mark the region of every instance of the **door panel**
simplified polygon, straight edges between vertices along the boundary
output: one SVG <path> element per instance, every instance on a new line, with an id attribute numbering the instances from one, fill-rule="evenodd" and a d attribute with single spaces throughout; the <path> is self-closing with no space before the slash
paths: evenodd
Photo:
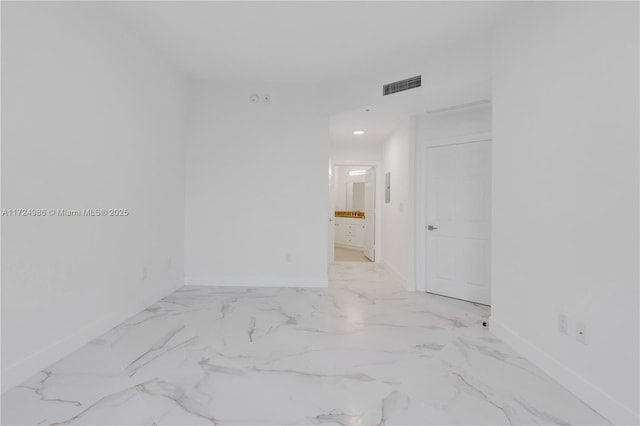
<path id="1" fill-rule="evenodd" d="M 490 304 L 490 192 L 491 158 L 490 141 L 472 143 L 428 148 L 427 153 L 427 187 L 426 202 L 427 224 L 433 228 L 426 231 L 426 291 L 485 304 Z"/>
<path id="2" fill-rule="evenodd" d="M 452 281 L 456 279 L 455 266 L 455 239 L 450 237 L 442 236 L 436 236 L 437 251 L 436 254 L 439 261 L 437 265 L 437 277 L 441 280 Z"/>
<path id="3" fill-rule="evenodd" d="M 486 261 L 488 252 L 487 251 L 487 241 L 480 239 L 466 239 L 463 244 L 464 268 L 464 274 L 463 279 L 466 284 L 471 284 L 481 286 L 487 286 L 487 268 Z"/>
<path id="4" fill-rule="evenodd" d="M 436 182 L 437 188 L 436 187 L 437 210 L 436 219 L 440 222 L 449 222 L 454 219 L 455 201 L 455 188 L 456 184 L 455 177 L 450 177 L 440 177 L 436 178 Z"/>
<path id="5" fill-rule="evenodd" d="M 484 222 L 486 209 L 485 202 L 486 194 L 485 187 L 485 183 L 480 175 L 477 174 L 473 175 L 468 175 L 463 177 L 462 191 L 463 213 L 463 218 L 465 222 Z"/>

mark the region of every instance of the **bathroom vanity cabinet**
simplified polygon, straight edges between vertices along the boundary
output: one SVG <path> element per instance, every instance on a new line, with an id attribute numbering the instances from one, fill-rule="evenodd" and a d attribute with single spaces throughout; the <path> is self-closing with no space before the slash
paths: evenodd
<path id="1" fill-rule="evenodd" d="M 335 217 L 335 244 L 341 246 L 352 248 L 362 249 L 364 245 L 364 235 L 365 223 L 364 218 Z"/>

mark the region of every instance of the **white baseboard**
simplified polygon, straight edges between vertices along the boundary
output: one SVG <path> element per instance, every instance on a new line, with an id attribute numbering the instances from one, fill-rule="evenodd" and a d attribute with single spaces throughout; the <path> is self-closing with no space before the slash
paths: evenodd
<path id="1" fill-rule="evenodd" d="M 345 244 L 338 243 L 334 243 L 335 246 L 338 247 L 355 250 L 364 250 L 364 247 L 362 246 L 357 246 Z"/>
<path id="2" fill-rule="evenodd" d="M 387 262 L 383 259 L 380 260 L 380 265 L 384 267 L 390 274 L 394 276 L 395 279 L 399 281 L 410 291 L 415 291 L 415 289 L 409 289 L 408 286 L 408 281 L 406 277 L 400 273 L 395 269 Z"/>
<path id="3" fill-rule="evenodd" d="M 638 415 L 598 387 L 587 381 L 574 371 L 561 363 L 533 344 L 516 333 L 497 319 L 492 316 L 489 322 L 491 332 L 537 366 L 603 416 L 617 425 L 638 425 L 640 420 Z"/>
<path id="4" fill-rule="evenodd" d="M 249 276 L 245 277 L 241 276 L 234 276 L 232 277 L 189 277 L 185 278 L 185 285 L 202 286 L 229 287 L 287 287 L 310 288 L 328 288 L 328 277 L 287 277 Z"/>
<path id="5" fill-rule="evenodd" d="M 0 373 L 1 389 L 2 393 L 20 384 L 34 375 L 90 342 L 158 301 L 177 290 L 179 286 L 162 295 L 147 299 L 131 307 L 118 311 L 113 314 L 90 323 L 73 334 L 49 346 L 10 366 Z"/>

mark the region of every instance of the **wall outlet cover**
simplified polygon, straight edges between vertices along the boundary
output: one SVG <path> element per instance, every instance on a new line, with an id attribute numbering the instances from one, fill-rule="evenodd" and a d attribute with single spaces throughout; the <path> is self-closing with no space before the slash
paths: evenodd
<path id="1" fill-rule="evenodd" d="M 576 325 L 576 340 L 584 344 L 587 344 L 587 331 L 586 326 L 583 322 L 578 322 Z"/>

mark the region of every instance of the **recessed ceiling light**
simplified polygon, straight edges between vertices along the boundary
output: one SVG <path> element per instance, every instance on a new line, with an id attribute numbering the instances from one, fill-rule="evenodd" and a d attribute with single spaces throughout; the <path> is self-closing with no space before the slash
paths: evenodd
<path id="1" fill-rule="evenodd" d="M 350 171 L 349 174 L 351 176 L 355 176 L 364 175 L 366 174 L 366 170 L 357 170 L 353 171 Z"/>
<path id="2" fill-rule="evenodd" d="M 352 134 L 357 135 L 363 135 L 365 132 L 362 130 L 356 130 L 352 132 L 354 133 Z"/>

